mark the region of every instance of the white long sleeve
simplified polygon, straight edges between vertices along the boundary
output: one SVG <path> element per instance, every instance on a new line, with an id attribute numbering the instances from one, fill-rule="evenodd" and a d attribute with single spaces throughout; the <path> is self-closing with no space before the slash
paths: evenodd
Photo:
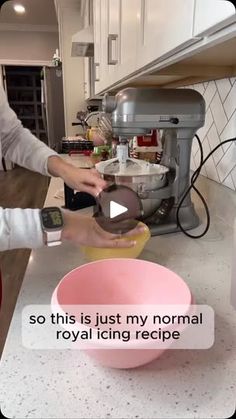
<path id="1" fill-rule="evenodd" d="M 43 246 L 43 235 L 41 227 L 40 217 L 38 209 L 6 209 L 0 208 L 0 251 L 12 249 L 23 248 L 31 248 L 29 249 L 38 248 Z"/>
<path id="2" fill-rule="evenodd" d="M 48 175 L 47 163 L 50 156 L 57 154 L 43 143 L 31 134 L 30 131 L 24 128 L 14 112 L 10 108 L 3 90 L 0 86 L 0 158 L 5 157 L 17 164 L 26 168 L 40 173 L 44 175 Z M 6 209 L 0 208 L 0 251 L 19 248 L 36 248 L 43 245 L 43 237 L 40 220 L 39 210 L 35 209 Z"/>
<path id="3" fill-rule="evenodd" d="M 48 147 L 34 136 L 29 130 L 24 128 L 21 122 L 13 111 L 9 106 L 3 89 L 0 86 L 0 158 L 2 151 L 2 156 L 19 165 L 26 168 L 40 173 L 44 175 L 48 175 L 47 162 L 49 157 L 58 153 Z"/>

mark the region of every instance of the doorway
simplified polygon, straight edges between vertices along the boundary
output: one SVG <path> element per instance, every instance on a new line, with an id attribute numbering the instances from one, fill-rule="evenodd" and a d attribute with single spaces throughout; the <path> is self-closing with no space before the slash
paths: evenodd
<path id="1" fill-rule="evenodd" d="M 41 81 L 42 67 L 9 66 L 5 66 L 5 83 L 9 104 L 21 121 L 24 127 L 29 129 L 36 137 L 48 145 L 47 130 L 42 111 L 42 102 Z"/>

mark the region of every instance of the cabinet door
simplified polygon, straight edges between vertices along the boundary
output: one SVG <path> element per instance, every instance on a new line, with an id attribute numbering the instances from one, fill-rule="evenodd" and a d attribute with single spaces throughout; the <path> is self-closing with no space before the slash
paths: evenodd
<path id="1" fill-rule="evenodd" d="M 120 57 L 120 74 L 121 78 L 126 77 L 137 69 L 137 65 L 136 61 L 138 45 L 139 23 L 140 11 L 141 5 L 140 0 L 121 0 L 121 22 Z"/>
<path id="2" fill-rule="evenodd" d="M 140 0 L 102 0 L 102 11 L 101 40 L 101 52 L 103 57 L 101 61 L 105 61 L 101 65 L 101 69 L 104 79 L 103 88 L 109 87 L 135 71 L 136 67 L 136 59 L 138 36 L 139 27 L 138 16 L 140 9 Z"/>
<path id="3" fill-rule="evenodd" d="M 121 26 L 120 19 L 120 0 L 94 0 L 94 26 L 95 48 L 95 93 L 97 94 L 113 84 L 120 79 L 120 30 Z"/>
<path id="4" fill-rule="evenodd" d="M 85 57 L 84 60 L 84 97 L 86 101 L 90 96 L 90 81 L 91 83 L 90 76 L 90 64 L 89 57 Z"/>
<path id="5" fill-rule="evenodd" d="M 235 20 L 235 7 L 230 1 L 226 0 L 196 0 L 195 12 L 194 29 L 194 35 L 196 36 L 200 34 L 208 35 L 220 29 Z"/>
<path id="6" fill-rule="evenodd" d="M 102 13 L 102 4 L 101 0 L 94 0 L 94 13 L 93 17 L 94 25 L 94 77 L 95 89 L 95 93 L 97 93 L 102 89 L 101 72 L 101 48 L 102 42 L 101 35 Z"/>
<path id="7" fill-rule="evenodd" d="M 195 0 L 141 0 L 141 12 L 139 16 L 140 22 L 140 43 L 139 52 L 137 56 L 137 67 L 139 68 L 152 62 L 160 60 L 165 56 L 170 56 L 174 51 L 179 50 L 197 41 L 198 40 L 193 39 L 193 26 L 194 10 Z"/>
<path id="8" fill-rule="evenodd" d="M 120 43 L 121 21 L 121 0 L 108 0 L 107 6 L 108 6 L 107 14 L 108 18 L 108 22 L 107 45 L 107 55 L 108 73 L 108 77 L 107 82 L 111 85 L 117 81 L 120 77 L 120 62 L 121 56 L 120 51 L 121 41 Z"/>

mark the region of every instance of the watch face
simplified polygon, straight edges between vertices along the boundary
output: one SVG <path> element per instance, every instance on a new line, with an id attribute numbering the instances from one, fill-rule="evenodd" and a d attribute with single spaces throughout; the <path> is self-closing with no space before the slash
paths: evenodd
<path id="1" fill-rule="evenodd" d="M 41 212 L 42 222 L 45 229 L 57 229 L 62 227 L 63 225 L 63 220 L 61 212 L 58 208 L 51 207 L 53 208 L 44 208 Z"/>

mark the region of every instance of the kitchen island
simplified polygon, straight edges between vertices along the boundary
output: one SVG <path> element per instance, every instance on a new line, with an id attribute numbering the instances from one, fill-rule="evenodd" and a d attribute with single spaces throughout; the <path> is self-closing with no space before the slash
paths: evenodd
<path id="1" fill-rule="evenodd" d="M 140 258 L 162 264 L 173 270 L 185 279 L 189 285 L 197 303 L 211 305 L 215 311 L 216 333 L 214 346 L 207 350 L 168 350 L 157 360 L 143 367 L 132 370 L 113 370 L 99 366 L 83 352 L 72 350 L 29 350 L 23 347 L 21 341 L 21 315 L 23 307 L 33 304 L 49 304 L 53 291 L 64 274 L 87 261 L 78 248 L 69 243 L 53 248 L 43 248 L 32 252 L 22 287 L 14 313 L 1 361 L 0 399 L 2 413 L 9 418 L 133 418 L 220 418 L 231 417 L 235 408 L 236 390 L 236 313 L 230 305 L 230 292 L 233 224 L 236 211 L 236 193 L 205 178 L 201 177 L 197 185 L 207 199 L 211 214 L 211 228 L 206 236 L 198 240 L 193 240 L 180 233 L 151 238 Z M 61 205 L 62 201 L 54 197 L 57 190 L 63 187 L 61 179 L 52 179 L 49 188 L 45 205 Z M 197 210 L 202 220 L 205 220 L 204 210 L 194 195 Z M 196 233 L 202 231 L 202 226 L 194 231 Z"/>

